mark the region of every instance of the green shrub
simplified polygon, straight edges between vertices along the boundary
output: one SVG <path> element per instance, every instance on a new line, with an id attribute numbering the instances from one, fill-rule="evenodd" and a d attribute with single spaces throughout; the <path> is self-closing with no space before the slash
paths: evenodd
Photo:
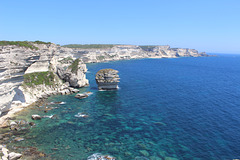
<path id="1" fill-rule="evenodd" d="M 48 71 L 46 72 L 37 72 L 26 74 L 24 76 L 24 84 L 28 86 L 38 85 L 42 84 L 49 85 L 53 85 L 54 83 L 54 77 L 55 77 L 53 73 L 53 72 Z"/>
<path id="2" fill-rule="evenodd" d="M 70 44 L 68 45 L 63 45 L 63 47 L 72 48 L 89 49 L 102 49 L 111 48 L 115 46 L 116 45 L 110 44 Z"/>
<path id="3" fill-rule="evenodd" d="M 0 41 L 0 46 L 12 45 L 16 45 L 16 46 L 28 48 L 38 50 L 39 48 L 34 46 L 33 44 L 51 44 L 51 42 L 36 41 L 33 42 L 29 41 Z"/>
<path id="4" fill-rule="evenodd" d="M 45 42 L 37 40 L 38 41 L 34 41 L 33 43 L 40 44 L 51 44 L 51 42 Z"/>
<path id="5" fill-rule="evenodd" d="M 20 46 L 18 47 L 23 47 L 27 48 L 34 49 L 38 50 L 38 47 L 36 47 L 31 43 L 33 42 L 25 41 L 0 41 L 0 46 L 13 45 Z"/>
<path id="6" fill-rule="evenodd" d="M 68 67 L 71 69 L 71 72 L 77 74 L 78 69 L 78 65 L 80 61 L 81 60 L 77 59 Z"/>

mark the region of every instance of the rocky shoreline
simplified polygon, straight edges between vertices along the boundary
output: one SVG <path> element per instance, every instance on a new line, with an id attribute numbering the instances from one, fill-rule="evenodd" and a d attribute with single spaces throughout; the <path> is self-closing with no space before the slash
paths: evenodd
<path id="1" fill-rule="evenodd" d="M 11 127 L 12 118 L 16 115 L 16 113 L 33 104 L 40 103 L 52 95 L 58 95 L 56 94 L 66 95 L 76 93 L 80 90 L 75 88 L 78 88 L 90 85 L 86 77 L 87 68 L 85 63 L 95 63 L 111 61 L 147 58 L 166 58 L 189 57 L 196 57 L 209 56 L 204 53 L 198 53 L 198 51 L 191 49 L 183 49 L 177 48 L 173 49 L 168 46 L 157 46 L 150 48 L 141 48 L 140 46 L 126 45 L 118 45 L 111 48 L 103 49 L 74 49 L 62 47 L 54 44 L 36 44 L 32 43 L 37 49 L 31 49 L 23 47 L 9 45 L 5 46 L 0 46 L 0 95 L 0 127 L 3 128 Z M 113 82 L 104 82 L 104 87 L 116 88 L 119 78 L 116 76 L 113 87 Z M 101 77 L 98 76 L 96 80 L 99 85 L 101 90 L 102 81 Z M 4 154 L 5 158 L 9 158 L 10 154 Z"/>
<path id="2" fill-rule="evenodd" d="M 33 47 L 39 49 L 33 49 L 12 45 L 0 46 L 0 102 L 0 115 L 4 112 L 14 109 L 20 106 L 25 107 L 31 104 L 41 98 L 59 93 L 64 94 L 68 94 L 69 92 L 67 87 L 81 87 L 88 86 L 88 81 L 85 74 L 87 70 L 85 63 L 95 63 L 111 61 L 147 58 L 166 58 L 189 57 L 197 57 L 208 56 L 205 52 L 198 53 L 198 51 L 193 49 L 173 48 L 169 46 L 157 46 L 147 47 L 131 45 L 116 45 L 110 48 L 98 49 L 75 49 L 62 47 L 58 45 L 50 43 L 44 44 L 32 43 Z M 51 79 L 48 80 L 53 82 L 52 83 L 47 85 L 44 83 L 51 83 L 51 82 L 31 82 L 35 79 L 30 79 L 39 75 L 33 74 L 36 73 L 47 74 Z M 28 76 L 30 82 L 25 83 L 36 83 L 32 86 L 24 85 L 24 80 Z M 2 117 L 0 117 L 0 121 L 2 121 Z"/>

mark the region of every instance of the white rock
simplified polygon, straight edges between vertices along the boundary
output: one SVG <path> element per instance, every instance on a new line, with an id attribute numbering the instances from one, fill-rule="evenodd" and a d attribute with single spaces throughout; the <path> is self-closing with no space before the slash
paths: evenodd
<path id="1" fill-rule="evenodd" d="M 6 148 L 2 148 L 2 152 L 7 158 L 8 156 L 8 152 L 10 151 Z"/>
<path id="2" fill-rule="evenodd" d="M 16 125 L 18 124 L 14 121 L 13 120 L 10 124 L 10 126 L 15 125 Z"/>
<path id="3" fill-rule="evenodd" d="M 4 154 L 4 156 L 2 156 L 2 160 L 8 160 L 8 156 L 7 158 Z"/>
<path id="4" fill-rule="evenodd" d="M 16 160 L 22 157 L 22 154 L 13 152 L 12 152 L 10 153 L 9 154 L 9 160 Z"/>

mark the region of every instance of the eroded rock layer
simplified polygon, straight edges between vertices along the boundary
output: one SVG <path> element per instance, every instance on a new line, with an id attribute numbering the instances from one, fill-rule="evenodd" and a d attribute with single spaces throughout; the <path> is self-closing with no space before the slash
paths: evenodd
<path id="1" fill-rule="evenodd" d="M 103 69 L 99 71 L 96 74 L 95 78 L 96 82 L 98 85 L 98 89 L 101 90 L 109 90 L 116 89 L 118 88 L 119 78 L 120 80 L 118 73 L 118 71 L 113 69 Z"/>

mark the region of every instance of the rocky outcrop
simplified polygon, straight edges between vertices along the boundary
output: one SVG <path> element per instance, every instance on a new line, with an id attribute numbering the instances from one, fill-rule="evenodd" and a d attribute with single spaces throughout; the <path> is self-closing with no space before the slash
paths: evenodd
<path id="1" fill-rule="evenodd" d="M 77 52 L 72 49 L 66 48 L 53 44 L 33 44 L 37 49 L 33 49 L 11 45 L 4 46 L 0 46 L 0 111 L 0 116 L 2 112 L 10 111 L 13 108 L 15 108 L 20 105 L 22 106 L 26 106 L 34 102 L 40 98 L 45 98 L 50 95 L 59 93 L 62 94 L 72 93 L 67 87 L 69 87 L 69 83 L 65 83 L 56 76 L 58 66 L 70 66 L 74 59 L 74 53 Z M 53 83 L 50 85 L 41 84 L 32 86 L 21 85 L 23 84 L 24 74 L 30 75 L 37 72 L 41 73 L 46 72 L 52 72 L 55 76 Z M 86 64 L 79 64 L 79 69 L 76 75 L 71 75 L 77 77 L 77 84 L 80 88 L 88 83 L 85 76 L 86 70 Z M 17 102 L 19 103 L 12 103 Z M 71 59 L 71 61 L 68 60 Z"/>
<path id="2" fill-rule="evenodd" d="M 89 85 L 89 83 L 87 79 L 86 80 L 86 75 L 85 75 L 87 71 L 86 64 L 84 64 L 80 61 L 75 60 L 77 61 L 77 62 L 76 66 L 57 66 L 57 73 L 60 78 L 66 82 L 69 82 L 70 86 L 73 87 L 78 87 L 76 88 L 83 87 Z M 75 70 L 72 68 L 75 67 Z M 74 65 L 74 62 L 73 63 Z"/>
<path id="3" fill-rule="evenodd" d="M 16 160 L 21 158 L 22 156 L 22 154 L 13 152 L 9 152 L 9 150 L 1 145 L 0 144 L 0 148 L 2 152 L 3 156 L 2 157 L 1 156 L 2 160 Z"/>
<path id="4" fill-rule="evenodd" d="M 116 89 L 118 88 L 119 78 L 120 80 L 118 73 L 117 75 L 118 71 L 117 70 L 111 69 L 103 69 L 99 71 L 96 74 L 95 78 L 96 82 L 98 85 L 98 89 L 101 90 L 109 90 Z"/>

